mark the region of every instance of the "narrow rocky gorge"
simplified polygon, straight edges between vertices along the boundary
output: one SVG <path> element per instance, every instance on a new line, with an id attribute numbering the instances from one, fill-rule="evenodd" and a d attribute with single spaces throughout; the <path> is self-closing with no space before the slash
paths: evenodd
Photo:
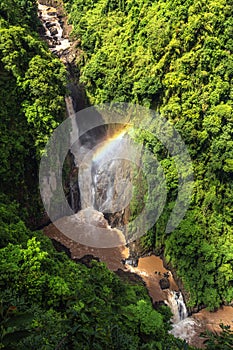
<path id="1" fill-rule="evenodd" d="M 162 302 L 169 305 L 174 315 L 172 334 L 185 340 L 192 345 L 202 346 L 202 339 L 198 336 L 204 327 L 215 329 L 219 319 L 223 320 L 223 314 L 227 315 L 227 307 L 223 308 L 215 323 L 208 324 L 212 316 L 205 309 L 195 315 L 189 316 L 181 293 L 170 271 L 165 268 L 160 257 L 153 255 L 142 257 L 138 257 L 136 252 L 126 246 L 125 236 L 120 229 L 128 218 L 128 209 L 122 212 L 115 210 L 114 215 L 109 215 L 107 209 L 112 198 L 120 193 L 122 202 L 129 197 L 130 188 L 126 188 L 122 182 L 119 186 L 115 181 L 122 180 L 126 175 L 130 178 L 131 170 L 126 164 L 124 172 L 115 162 L 109 162 L 107 168 L 99 166 L 101 158 L 105 156 L 108 151 L 107 145 L 112 147 L 111 152 L 124 152 L 121 148 L 122 136 L 117 138 L 113 135 L 119 134 L 119 130 L 110 131 L 103 128 L 90 132 L 79 138 L 77 134 L 78 126 L 74 124 L 70 135 L 71 141 L 70 153 L 73 161 L 69 177 L 69 189 L 67 197 L 74 213 L 72 226 L 66 216 L 58 218 L 59 224 L 63 227 L 65 232 L 71 232 L 74 228 L 75 223 L 81 224 L 82 231 L 92 232 L 89 242 L 84 232 L 83 242 L 80 230 L 78 242 L 72 238 L 73 234 L 66 236 L 57 229 L 56 222 L 44 228 L 44 233 L 60 245 L 60 249 L 67 249 L 72 259 L 76 260 L 81 259 L 86 255 L 94 256 L 105 262 L 110 269 L 114 271 L 121 270 L 139 275 L 145 282 L 150 295 L 154 303 Z M 75 58 L 75 45 L 69 41 L 68 36 L 64 37 L 63 28 L 64 21 L 58 14 L 56 8 L 39 3 L 39 16 L 44 29 L 43 35 L 53 53 L 60 57 L 70 70 Z M 83 102 L 79 103 L 78 99 L 82 94 L 72 80 L 69 87 L 71 93 L 69 97 L 66 97 L 67 115 L 72 116 L 84 106 Z M 112 247 L 101 248 L 96 244 L 92 245 L 97 228 L 99 232 L 102 227 L 112 236 Z M 134 254 L 138 259 L 136 267 L 121 263 Z M 95 161 L 88 159 L 88 153 L 93 146 L 96 150 L 93 156 Z M 109 168 L 115 172 L 115 178 L 110 178 L 108 172 Z M 98 236 L 101 247 L 104 247 L 103 243 L 105 235 L 102 242 Z M 102 144 L 102 149 L 98 148 L 98 142 Z M 85 157 L 86 163 L 82 162 Z M 50 190 L 54 187 L 49 185 Z M 73 118 L 72 123 L 77 119 Z"/>

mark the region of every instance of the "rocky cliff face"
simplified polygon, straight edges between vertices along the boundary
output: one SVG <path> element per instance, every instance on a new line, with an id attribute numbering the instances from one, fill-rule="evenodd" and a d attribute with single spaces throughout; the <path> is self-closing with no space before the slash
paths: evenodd
<path id="1" fill-rule="evenodd" d="M 76 118 L 72 120 L 72 127 L 73 131 L 70 135 L 70 151 L 65 159 L 66 175 L 64 188 L 69 205 L 75 213 L 81 209 L 91 208 L 103 213 L 109 224 L 114 228 L 122 229 L 126 235 L 124 228 L 129 221 L 130 213 L 130 208 L 129 203 L 132 196 L 132 163 L 127 158 L 127 150 L 122 141 L 124 133 L 124 124 L 114 124 L 114 115 L 110 119 L 98 113 L 92 114 L 91 119 L 87 114 L 83 113 Z M 79 54 L 75 48 L 75 43 L 70 42 L 64 31 L 67 25 L 67 21 L 64 15 L 64 10 L 62 6 L 62 2 L 42 0 L 39 5 L 39 17 L 43 25 L 42 36 L 47 41 L 51 51 L 58 56 L 66 64 L 69 80 L 68 89 L 70 93 L 70 97 L 66 97 L 67 113 L 68 116 L 73 116 L 86 105 L 85 93 L 78 83 L 75 64 L 75 57 Z M 56 178 L 50 174 L 50 180 L 45 182 L 48 200 L 51 201 L 53 197 L 52 192 L 56 191 Z M 57 219 L 63 215 L 67 215 L 63 208 L 55 218 Z M 74 142 L 77 135 L 78 134 L 78 142 Z M 91 151 L 91 157 L 87 156 Z M 92 126 L 97 124 L 97 128 Z"/>

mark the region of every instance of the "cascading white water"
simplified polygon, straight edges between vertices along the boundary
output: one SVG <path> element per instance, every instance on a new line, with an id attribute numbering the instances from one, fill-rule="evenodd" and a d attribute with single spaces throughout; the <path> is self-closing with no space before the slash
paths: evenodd
<path id="1" fill-rule="evenodd" d="M 46 37 L 50 47 L 50 50 L 55 53 L 58 53 L 59 51 L 69 49 L 70 45 L 69 39 L 64 38 L 63 35 L 63 29 L 58 17 L 56 9 L 43 5 L 38 2 L 38 6 L 39 16 L 41 18 L 41 22 L 44 28 Z"/>
<path id="2" fill-rule="evenodd" d="M 67 96 L 66 98 L 65 96 L 66 107 L 67 113 L 70 118 L 71 123 L 70 140 L 70 150 L 74 157 L 74 165 L 78 168 L 79 160 L 80 147 L 81 147 L 79 140 L 79 131 L 78 126 L 76 121 L 75 112 L 73 105 L 73 101 L 71 96 Z"/>
<path id="3" fill-rule="evenodd" d="M 187 309 L 181 292 L 173 291 L 169 291 L 168 294 L 168 304 L 171 309 L 173 316 L 172 320 L 174 324 L 175 324 L 185 319 L 188 315 Z"/>
<path id="4" fill-rule="evenodd" d="M 82 129 L 82 122 L 75 113 L 72 98 L 73 97 L 69 96 L 66 99 L 66 103 L 67 113 L 70 118 L 70 151 L 73 156 L 74 167 L 78 172 L 78 178 L 76 184 L 80 190 L 80 205 L 81 209 L 74 215 L 70 216 L 68 221 L 63 219 L 63 229 L 65 224 L 67 226 L 66 230 L 73 233 L 72 239 L 76 234 L 78 237 L 78 241 L 83 244 L 97 247 L 99 246 L 103 247 L 114 246 L 126 244 L 124 234 L 119 230 L 110 226 L 104 216 L 97 203 L 98 191 L 101 187 L 101 191 L 106 190 L 106 194 L 110 201 L 110 203 L 113 199 L 113 195 L 110 195 L 109 188 L 111 181 L 101 182 L 102 174 L 100 167 L 101 167 L 101 162 L 97 155 L 101 149 L 101 144 L 103 147 L 103 143 L 92 148 L 88 142 L 89 140 L 87 135 L 83 134 Z M 119 149 L 119 143 L 113 142 L 116 147 L 111 147 L 111 141 L 110 146 L 114 155 Z M 82 139 L 82 135 L 87 137 L 86 141 Z M 73 204 L 71 195 L 71 205 L 73 210 Z M 103 169 L 105 174 L 107 169 Z"/>
<path id="5" fill-rule="evenodd" d="M 148 223 L 148 216 L 146 221 L 142 219 L 143 213 L 137 222 L 127 226 L 130 217 L 129 208 L 130 201 L 132 197 L 132 163 L 140 168 L 141 150 L 142 145 L 132 146 L 132 142 L 127 142 L 124 136 L 126 132 L 125 128 L 129 121 L 129 115 L 123 116 L 116 111 L 112 114 L 107 111 L 107 115 L 98 112 L 93 114 L 90 118 L 83 113 L 83 121 L 76 118 L 73 101 L 70 95 L 66 100 L 68 116 L 71 116 L 71 126 L 69 148 L 70 152 L 73 156 L 72 160 L 74 166 L 70 175 L 68 200 L 71 207 L 75 213 L 79 210 L 91 209 L 96 217 L 97 215 L 95 211 L 99 212 L 100 225 L 103 213 L 112 227 L 118 228 L 124 232 L 124 237 L 121 237 L 120 244 L 124 241 L 127 235 L 127 241 L 132 240 L 139 234 L 146 231 L 145 223 Z M 69 40 L 63 37 L 62 23 L 56 9 L 39 3 L 38 6 L 39 12 L 39 16 L 45 30 L 42 34 L 48 43 L 51 51 L 57 54 L 65 63 L 70 62 L 69 54 L 73 57 L 73 53 L 65 49 L 71 47 Z M 70 211 L 65 204 L 66 210 L 60 212 L 54 204 L 53 212 L 59 212 L 54 218 L 61 218 L 62 214 L 67 216 Z M 47 201 L 49 203 L 52 197 L 52 192 L 56 192 L 56 189 L 52 190 L 50 183 L 43 186 L 48 187 L 49 197 Z M 72 95 L 76 101 L 77 95 L 70 89 Z M 120 115 L 121 122 L 117 125 L 116 121 Z M 63 194 L 59 192 L 62 196 L 58 200 L 62 200 Z M 115 112 L 118 117 L 115 121 Z M 113 246 L 113 241 L 108 246 Z M 100 127 L 97 131 L 93 129 Z M 148 213 L 150 208 L 146 208 Z M 153 209 L 153 213 L 158 211 Z M 92 212 L 88 210 L 89 215 Z M 119 159 L 123 159 L 122 163 Z"/>
<path id="6" fill-rule="evenodd" d="M 196 326 L 198 326 L 197 322 L 194 318 L 190 317 L 188 317 L 188 314 L 186 306 L 181 292 L 171 291 L 169 289 L 168 294 L 168 299 L 166 303 L 170 307 L 173 314 L 172 320 L 173 326 L 171 331 L 169 332 L 172 334 L 176 337 L 184 340 L 188 342 L 189 343 L 196 334 L 196 329 L 195 331 Z"/>
<path id="7" fill-rule="evenodd" d="M 191 342 L 193 337 L 196 336 L 196 328 L 200 327 L 199 326 L 197 322 L 194 318 L 190 317 L 188 317 L 184 319 L 175 324 L 173 324 L 173 327 L 171 331 L 169 332 L 172 334 L 177 338 L 179 338 L 184 340 L 189 343 Z"/>
<path id="8" fill-rule="evenodd" d="M 123 159 L 127 153 L 124 141 L 125 134 L 123 132 L 120 136 L 107 140 L 99 147 L 97 147 L 94 157 L 92 181 L 94 189 L 93 188 L 94 198 L 94 205 L 96 209 L 104 213 L 115 213 L 120 211 L 128 205 L 132 195 L 132 186 L 130 180 L 132 169 L 132 164 L 127 159 Z"/>

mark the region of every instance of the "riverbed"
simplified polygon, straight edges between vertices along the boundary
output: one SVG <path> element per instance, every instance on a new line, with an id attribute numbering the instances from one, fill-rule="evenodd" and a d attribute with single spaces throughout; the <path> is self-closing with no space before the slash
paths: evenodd
<path id="1" fill-rule="evenodd" d="M 86 255 L 92 255 L 98 258 L 105 263 L 110 270 L 115 271 L 119 269 L 132 272 L 140 276 L 145 282 L 149 293 L 153 302 L 164 301 L 168 300 L 168 291 L 160 288 L 159 282 L 164 273 L 169 273 L 170 290 L 174 291 L 178 291 L 178 287 L 171 273 L 164 267 L 163 262 L 159 257 L 153 255 L 145 257 L 139 259 L 138 266 L 134 267 L 122 264 L 122 259 L 126 259 L 129 255 L 129 250 L 124 245 L 116 248 L 94 248 L 83 245 L 76 242 L 62 234 L 52 223 L 44 229 L 44 233 L 49 237 L 60 243 L 69 250 L 72 259 L 79 259 Z M 211 313 L 204 309 L 188 318 L 182 321 L 183 323 L 177 324 L 177 335 L 181 334 L 187 336 L 190 344 L 199 347 L 203 347 L 203 339 L 200 338 L 200 333 L 206 329 L 213 331 L 220 331 L 219 324 L 222 323 L 230 325 L 233 330 L 233 308 L 229 306 L 225 306 L 216 312 Z M 68 38 L 64 38 L 61 24 L 61 20 L 57 17 L 56 9 L 45 5 L 40 5 L 40 17 L 43 23 L 45 34 L 45 38 L 49 43 L 50 48 L 53 53 L 60 57 L 64 63 L 75 58 L 73 52 L 68 50 L 71 48 Z"/>
<path id="2" fill-rule="evenodd" d="M 166 301 L 168 298 L 168 290 L 162 290 L 158 281 L 162 278 L 163 274 L 169 272 L 170 290 L 178 291 L 179 289 L 170 271 L 169 271 L 164 267 L 162 259 L 158 256 L 152 255 L 139 258 L 138 266 L 134 267 L 122 264 L 122 259 L 126 259 L 129 255 L 129 249 L 124 246 L 113 248 L 96 248 L 85 246 L 74 241 L 64 235 L 52 224 L 44 228 L 44 233 L 50 238 L 60 243 L 70 251 L 71 259 L 78 260 L 87 255 L 91 255 L 100 259 L 100 261 L 104 262 L 109 269 L 113 271 L 120 269 L 126 272 L 128 271 L 137 274 L 145 281 L 149 294 L 151 297 L 153 302 Z M 202 348 L 204 339 L 199 336 L 206 329 L 213 331 L 220 331 L 219 323 L 223 323 L 230 326 L 233 331 L 233 308 L 230 306 L 224 306 L 215 312 L 210 312 L 204 309 L 197 313 L 176 324 L 174 334 L 177 336 L 181 336 L 187 340 L 191 345 Z"/>

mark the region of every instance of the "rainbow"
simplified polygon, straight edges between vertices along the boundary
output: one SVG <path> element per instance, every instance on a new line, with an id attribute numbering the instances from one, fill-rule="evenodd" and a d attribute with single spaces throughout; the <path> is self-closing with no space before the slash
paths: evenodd
<path id="1" fill-rule="evenodd" d="M 115 146 L 116 147 L 119 143 L 119 141 L 123 139 L 126 133 L 133 129 L 131 125 L 128 125 L 121 129 L 116 132 L 110 137 L 105 140 L 98 145 L 94 153 L 93 160 L 95 162 L 96 162 L 101 158 L 102 158 L 107 154 L 113 152 Z"/>

